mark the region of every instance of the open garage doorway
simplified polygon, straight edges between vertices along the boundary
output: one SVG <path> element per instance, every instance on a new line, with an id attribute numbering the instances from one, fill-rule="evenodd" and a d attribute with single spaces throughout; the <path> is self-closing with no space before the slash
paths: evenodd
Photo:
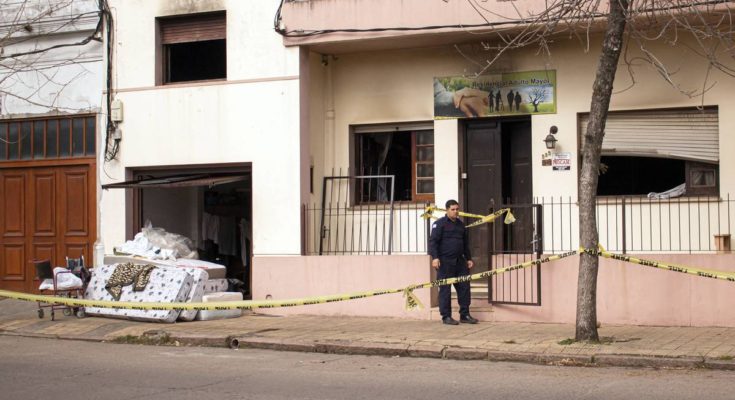
<path id="1" fill-rule="evenodd" d="M 242 291 L 247 299 L 251 294 L 252 237 L 252 177 L 250 164 L 232 166 L 192 167 L 191 166 L 131 169 L 128 174 L 131 180 L 103 186 L 104 189 L 122 188 L 127 190 L 127 213 L 130 217 L 127 222 L 126 236 L 129 241 L 145 227 L 162 228 L 167 232 L 181 235 L 191 240 L 193 253 L 185 256 L 223 265 L 227 268 L 227 277 L 233 285 L 232 289 Z"/>

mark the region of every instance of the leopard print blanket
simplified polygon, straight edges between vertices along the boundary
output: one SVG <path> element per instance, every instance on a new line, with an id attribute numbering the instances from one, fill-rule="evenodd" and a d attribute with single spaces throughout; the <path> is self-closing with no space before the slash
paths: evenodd
<path id="1" fill-rule="evenodd" d="M 112 296 L 115 301 L 119 301 L 124 286 L 133 284 L 133 291 L 143 291 L 150 280 L 150 275 L 155 266 L 151 265 L 136 265 L 132 263 L 119 264 L 115 269 L 106 284 L 105 288 Z"/>

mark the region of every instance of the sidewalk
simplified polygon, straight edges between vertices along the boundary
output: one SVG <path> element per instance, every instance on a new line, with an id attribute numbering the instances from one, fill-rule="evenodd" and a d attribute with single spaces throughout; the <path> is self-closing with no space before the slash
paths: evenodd
<path id="1" fill-rule="evenodd" d="M 469 360 L 512 361 L 559 365 L 617 366 L 670 368 L 705 368 L 735 370 L 735 328 L 650 327 L 630 326 L 603 326 L 599 329 L 602 344 L 569 343 L 574 336 L 574 326 L 563 324 L 501 323 L 482 322 L 476 325 L 447 326 L 435 321 L 350 317 L 298 316 L 281 317 L 248 313 L 237 319 L 161 324 L 91 317 L 80 319 L 64 316 L 59 311 L 54 322 L 47 316 L 43 320 L 37 317 L 35 303 L 4 299 L 0 303 L 0 334 L 78 340 L 191 346 L 211 346 L 370 355 L 426 357 Z"/>

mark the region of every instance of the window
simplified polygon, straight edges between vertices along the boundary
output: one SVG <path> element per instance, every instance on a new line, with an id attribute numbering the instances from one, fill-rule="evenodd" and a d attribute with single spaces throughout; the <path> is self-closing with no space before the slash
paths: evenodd
<path id="1" fill-rule="evenodd" d="M 659 193 L 678 188 L 681 193 L 673 197 L 681 195 L 718 195 L 717 177 L 718 169 L 717 164 L 712 164 L 665 158 L 614 156 L 602 156 L 601 161 L 604 166 L 599 181 L 597 194 L 602 196 L 623 195 L 647 195 L 652 192 Z"/>
<path id="2" fill-rule="evenodd" d="M 606 123 L 601 160 L 603 164 L 598 187 L 598 195 L 644 195 L 665 192 L 663 197 L 718 195 L 719 133 L 718 108 L 707 107 L 701 110 L 691 108 L 679 109 L 610 112 Z M 580 150 L 589 115 L 584 114 L 579 117 Z"/>
<path id="3" fill-rule="evenodd" d="M 355 131 L 356 135 L 356 167 L 359 175 L 394 175 L 394 201 L 433 201 L 434 195 L 434 131 L 430 129 L 393 128 L 392 132 L 373 127 L 356 127 Z M 390 179 L 364 179 L 357 182 L 358 203 L 390 201 Z"/>
<path id="4" fill-rule="evenodd" d="M 690 195 L 719 195 L 718 180 L 718 165 L 705 163 L 691 162 L 687 162 L 686 167 L 686 193 Z"/>
<path id="5" fill-rule="evenodd" d="M 89 157 L 93 157 L 96 152 L 96 116 L 80 116 L 78 117 L 52 118 L 32 120 L 33 119 L 0 121 L 0 161 L 9 161 Z"/>
<path id="6" fill-rule="evenodd" d="M 161 70 L 158 81 L 164 84 L 207 80 L 226 79 L 226 16 L 224 12 L 160 18 L 158 24 L 160 41 L 161 45 L 159 52 Z"/>

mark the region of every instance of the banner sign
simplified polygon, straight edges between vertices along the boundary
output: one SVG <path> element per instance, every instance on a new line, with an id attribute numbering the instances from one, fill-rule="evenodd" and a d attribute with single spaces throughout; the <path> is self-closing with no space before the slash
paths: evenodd
<path id="1" fill-rule="evenodd" d="M 468 118 L 494 116 L 542 114 L 551 114 L 556 113 L 556 71 L 552 70 L 505 73 L 481 76 L 475 78 L 465 77 L 440 77 L 434 78 L 434 119 Z"/>

